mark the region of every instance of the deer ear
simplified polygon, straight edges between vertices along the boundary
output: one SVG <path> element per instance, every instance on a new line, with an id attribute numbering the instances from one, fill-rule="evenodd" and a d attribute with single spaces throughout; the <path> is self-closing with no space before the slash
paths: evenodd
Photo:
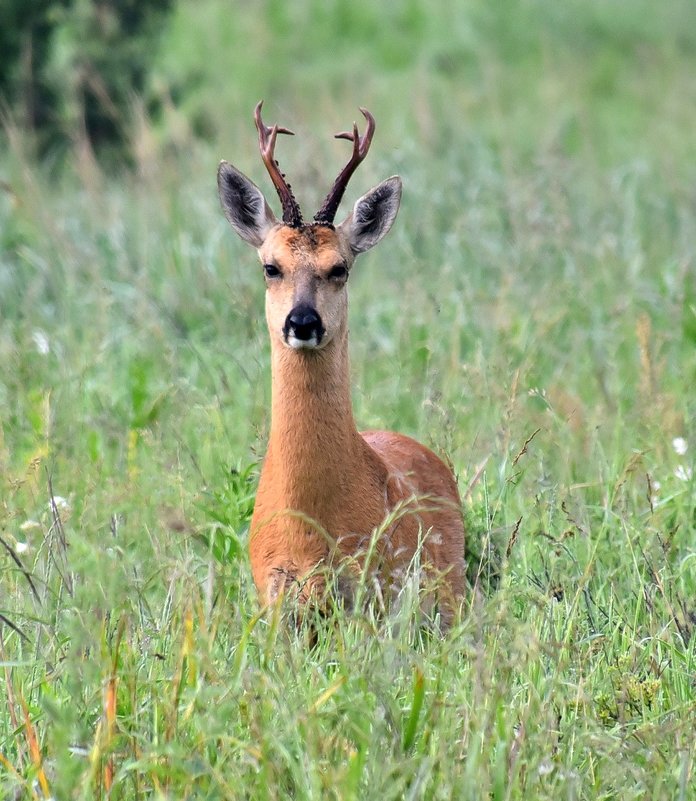
<path id="1" fill-rule="evenodd" d="M 368 250 L 376 245 L 389 231 L 396 217 L 400 204 L 402 185 L 400 177 L 394 176 L 379 184 L 364 195 L 356 202 L 352 212 L 338 228 L 347 234 L 351 249 L 357 254 Z"/>
<path id="2" fill-rule="evenodd" d="M 249 179 L 232 165 L 225 161 L 221 161 L 218 170 L 218 186 L 221 205 L 228 221 L 243 240 L 257 248 L 262 245 L 272 227 L 278 223 L 259 188 Z"/>

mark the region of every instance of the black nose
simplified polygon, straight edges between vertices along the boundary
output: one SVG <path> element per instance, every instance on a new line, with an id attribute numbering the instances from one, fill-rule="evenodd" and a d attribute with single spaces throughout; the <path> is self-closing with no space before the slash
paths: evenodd
<path id="1" fill-rule="evenodd" d="M 321 319 L 316 309 L 306 304 L 300 304 L 291 310 L 286 319 L 284 327 L 284 334 L 287 339 L 290 335 L 301 341 L 308 341 L 315 338 L 318 345 L 324 332 Z"/>

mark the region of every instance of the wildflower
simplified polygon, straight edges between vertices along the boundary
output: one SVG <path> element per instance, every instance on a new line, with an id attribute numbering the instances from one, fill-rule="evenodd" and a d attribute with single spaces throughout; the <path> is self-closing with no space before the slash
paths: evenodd
<path id="1" fill-rule="evenodd" d="M 48 505 L 48 509 L 51 516 L 58 519 L 60 522 L 64 522 L 70 517 L 71 511 L 69 500 L 59 495 L 53 495 L 49 501 Z"/>
<path id="2" fill-rule="evenodd" d="M 672 441 L 673 448 L 677 455 L 681 456 L 685 455 L 688 448 L 688 444 L 685 438 L 681 437 L 675 437 Z"/>
<path id="3" fill-rule="evenodd" d="M 44 331 L 40 329 L 35 329 L 31 335 L 37 352 L 41 355 L 47 355 L 50 351 L 50 345 L 48 337 Z"/>
<path id="4" fill-rule="evenodd" d="M 67 499 L 58 495 L 54 495 L 49 503 L 49 509 L 51 512 L 54 506 L 59 511 L 70 511 L 70 505 Z"/>
<path id="5" fill-rule="evenodd" d="M 678 465 L 674 472 L 675 477 L 683 481 L 690 481 L 692 477 L 693 473 L 691 468 L 683 465 Z"/>
<path id="6" fill-rule="evenodd" d="M 25 542 L 15 541 L 15 552 L 19 554 L 24 553 L 29 549 L 29 544 Z"/>

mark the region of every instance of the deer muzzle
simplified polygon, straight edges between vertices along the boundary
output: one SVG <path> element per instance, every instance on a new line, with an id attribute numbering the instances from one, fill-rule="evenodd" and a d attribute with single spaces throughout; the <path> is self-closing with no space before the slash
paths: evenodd
<path id="1" fill-rule="evenodd" d="M 286 344 L 294 349 L 311 349 L 319 347 L 325 332 L 320 315 L 317 310 L 308 304 L 302 303 L 294 307 L 287 316 L 283 329 L 283 333 Z"/>

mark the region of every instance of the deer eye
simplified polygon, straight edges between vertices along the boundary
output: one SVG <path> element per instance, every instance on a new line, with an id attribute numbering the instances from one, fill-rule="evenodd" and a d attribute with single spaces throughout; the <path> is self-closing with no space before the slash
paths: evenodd
<path id="1" fill-rule="evenodd" d="M 279 268 L 272 264 L 265 264 L 263 267 L 265 276 L 270 279 L 283 277 Z"/>
<path id="2" fill-rule="evenodd" d="M 348 272 L 344 265 L 337 265 L 332 268 L 328 274 L 328 278 L 331 279 L 341 280 L 347 278 Z"/>

